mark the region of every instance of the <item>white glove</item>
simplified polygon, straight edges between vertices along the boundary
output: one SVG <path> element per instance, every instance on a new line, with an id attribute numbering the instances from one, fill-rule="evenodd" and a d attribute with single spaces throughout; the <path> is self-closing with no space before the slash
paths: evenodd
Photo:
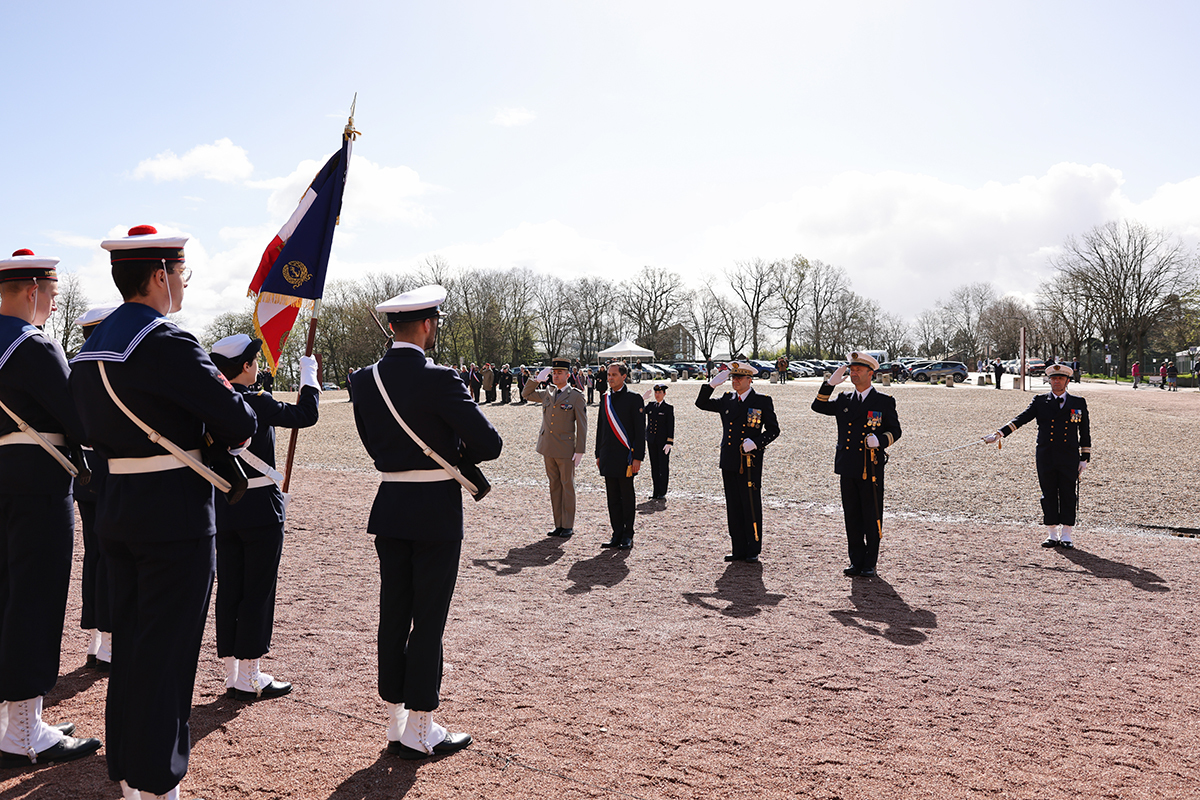
<path id="1" fill-rule="evenodd" d="M 251 440 L 248 439 L 237 445 L 232 446 L 227 449 L 231 456 L 238 456 L 246 450 Z"/>
<path id="2" fill-rule="evenodd" d="M 721 385 L 729 378 L 730 374 L 729 370 L 725 368 L 721 368 L 713 378 L 709 381 L 709 385 L 715 388 Z"/>
<path id="3" fill-rule="evenodd" d="M 757 447 L 756 443 L 749 438 L 745 438 L 742 444 L 743 452 L 748 453 L 756 449 Z"/>
<path id="4" fill-rule="evenodd" d="M 988 444 L 995 443 L 1001 436 L 1000 432 L 997 431 L 982 437 L 983 441 Z"/>
<path id="5" fill-rule="evenodd" d="M 672 445 L 670 444 L 666 444 L 663 446 L 663 450 L 664 454 L 669 455 L 672 449 Z"/>
<path id="6" fill-rule="evenodd" d="M 837 368 L 832 374 L 828 382 L 832 385 L 836 386 L 844 380 L 848 370 L 848 366 L 844 365 Z"/>
<path id="7" fill-rule="evenodd" d="M 1084 461 L 1080 461 L 1078 471 L 1079 476 L 1082 477 L 1083 473 L 1087 469 L 1089 462 Z"/>
<path id="8" fill-rule="evenodd" d="M 312 356 L 305 355 L 300 357 L 301 381 L 301 386 L 311 386 L 320 390 L 320 385 L 317 380 L 317 364 L 316 359 Z"/>
<path id="9" fill-rule="evenodd" d="M 536 377 L 536 379 L 539 383 L 548 381 L 550 379 L 552 372 L 552 367 L 547 366 L 540 371 Z"/>
<path id="10" fill-rule="evenodd" d="M 578 468 L 583 458 L 584 453 L 578 453 L 578 452 L 573 455 L 573 462 L 575 467 Z"/>
<path id="11" fill-rule="evenodd" d="M 652 398 L 654 393 L 654 389 L 649 387 L 642 395 L 642 397 L 645 402 L 649 402 Z"/>
<path id="12" fill-rule="evenodd" d="M 865 443 L 868 448 L 874 449 L 879 447 L 879 440 L 875 434 L 869 434 L 865 439 Z"/>

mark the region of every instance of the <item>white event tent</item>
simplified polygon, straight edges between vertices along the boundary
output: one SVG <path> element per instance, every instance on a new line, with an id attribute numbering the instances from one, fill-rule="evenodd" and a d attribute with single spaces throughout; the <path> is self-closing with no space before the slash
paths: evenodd
<path id="1" fill-rule="evenodd" d="M 626 339 L 609 348 L 598 353 L 598 357 L 602 359 L 608 359 L 621 358 L 628 359 L 632 358 L 643 359 L 649 359 L 654 357 L 654 351 L 636 345 L 633 341 Z"/>

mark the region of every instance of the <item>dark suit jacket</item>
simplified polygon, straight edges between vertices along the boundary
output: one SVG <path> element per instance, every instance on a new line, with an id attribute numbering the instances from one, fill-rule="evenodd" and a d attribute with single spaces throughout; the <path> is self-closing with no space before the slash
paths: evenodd
<path id="1" fill-rule="evenodd" d="M 835 474 L 861 477 L 864 464 L 864 449 L 866 436 L 873 433 L 879 440 L 881 449 L 889 447 L 902 436 L 894 398 L 872 389 L 864 400 L 856 406 L 852 404 L 853 392 L 844 392 L 831 399 L 834 387 L 825 381 L 811 407 L 819 413 L 836 417 L 838 428 L 838 440 L 835 458 Z M 876 467 L 882 470 L 882 460 Z"/>
<path id="2" fill-rule="evenodd" d="M 645 417 L 642 398 L 625 387 L 619 392 L 611 393 L 613 409 L 628 436 L 630 447 L 626 447 L 617 437 L 612 430 L 603 401 L 597 415 L 596 456 L 599 461 L 599 474 L 609 477 L 625 477 L 629 465 L 631 447 L 633 460 L 642 461 L 645 456 Z"/>
<path id="3" fill-rule="evenodd" d="M 426 444 L 454 466 L 465 460 L 475 464 L 500 457 L 502 439 L 468 393 L 456 369 L 436 365 L 412 347 L 392 348 L 375 366 L 398 413 Z M 428 483 L 381 482 L 368 520 L 368 534 L 409 540 L 451 540 L 463 538 L 461 486 L 453 479 Z M 359 435 L 377 470 L 384 472 L 436 469 L 440 466 L 423 452 L 397 422 L 381 397 L 371 370 L 363 369 L 352 377 L 355 419 Z"/>
<path id="4" fill-rule="evenodd" d="M 1029 406 L 999 431 L 1006 437 L 1028 422 L 1036 420 L 1038 424 L 1036 454 L 1039 461 L 1046 459 L 1055 466 L 1077 468 L 1078 462 L 1090 460 L 1091 448 L 1090 423 L 1086 401 L 1081 397 L 1066 393 L 1065 406 L 1061 409 L 1051 393 L 1034 397 Z"/>
<path id="5" fill-rule="evenodd" d="M 720 454 L 720 469 L 737 472 L 743 463 L 744 454 L 742 449 L 743 441 L 748 438 L 755 442 L 757 448 L 750 453 L 752 461 L 760 465 L 766 447 L 780 435 L 780 429 L 771 397 L 757 393 L 751 387 L 745 401 L 740 400 L 736 392 L 730 391 L 718 398 L 713 398 L 714 387 L 706 383 L 701 388 L 695 403 L 699 409 L 720 413 L 723 427 Z"/>

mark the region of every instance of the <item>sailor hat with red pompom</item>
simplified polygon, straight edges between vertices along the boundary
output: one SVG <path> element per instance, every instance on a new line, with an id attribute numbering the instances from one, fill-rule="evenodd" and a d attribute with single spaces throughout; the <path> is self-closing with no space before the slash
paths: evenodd
<path id="1" fill-rule="evenodd" d="M 0 282 L 18 280 L 43 279 L 58 280 L 56 267 L 60 259 L 36 256 L 30 249 L 19 249 L 13 253 L 12 257 L 0 260 Z"/>
<path id="2" fill-rule="evenodd" d="M 139 225 L 130 229 L 125 238 L 102 240 L 101 247 L 111 253 L 110 261 L 114 264 L 127 261 L 146 260 L 180 262 L 184 261 L 184 246 L 190 237 L 175 235 L 160 235 L 155 227 L 148 225 Z"/>

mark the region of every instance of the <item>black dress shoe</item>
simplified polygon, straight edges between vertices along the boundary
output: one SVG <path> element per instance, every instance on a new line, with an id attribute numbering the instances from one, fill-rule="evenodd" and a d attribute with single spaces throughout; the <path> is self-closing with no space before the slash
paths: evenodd
<path id="1" fill-rule="evenodd" d="M 1058 540 L 1050 538 L 1048 538 L 1041 543 L 1041 547 L 1046 548 L 1052 548 L 1061 546 L 1062 543 Z"/>
<path id="2" fill-rule="evenodd" d="M 274 679 L 269 685 L 263 688 L 259 696 L 255 692 L 229 688 L 226 693 L 227 698 L 251 702 L 258 700 L 272 699 L 286 695 L 292 691 L 292 684 L 288 682 L 283 682 Z"/>
<path id="3" fill-rule="evenodd" d="M 87 756 L 99 749 L 102 742 L 96 738 L 78 738 L 66 736 L 57 744 L 37 754 L 36 764 L 40 764 L 73 760 Z M 0 751 L 0 767 L 6 768 L 28 766 L 34 762 L 26 754 L 14 754 Z"/>
<path id="4" fill-rule="evenodd" d="M 744 562 L 749 563 L 760 563 L 760 559 L 758 555 L 752 555 L 754 556 L 749 556 L 743 559 Z"/>
<path id="5" fill-rule="evenodd" d="M 95 668 L 97 665 L 97 658 L 96 654 L 87 654 L 85 662 L 85 666 L 89 668 Z"/>
<path id="6" fill-rule="evenodd" d="M 111 662 L 97 659 L 95 667 L 98 671 L 105 673 L 109 672 L 111 667 Z"/>
<path id="7" fill-rule="evenodd" d="M 573 528 L 560 528 L 557 537 L 564 539 L 568 539 L 574 534 Z"/>
<path id="8" fill-rule="evenodd" d="M 617 548 L 623 550 L 627 550 L 631 549 L 633 544 L 632 537 L 626 537 L 621 540 L 617 546 Z"/>
<path id="9" fill-rule="evenodd" d="M 865 568 L 860 570 L 859 575 L 862 577 L 877 577 L 877 572 L 875 568 Z"/>
<path id="10" fill-rule="evenodd" d="M 741 558 L 734 555 L 728 555 L 724 557 L 724 561 L 728 563 L 729 562 L 741 561 Z"/>
<path id="11" fill-rule="evenodd" d="M 620 542 L 615 538 L 607 542 L 601 544 L 600 547 L 605 549 L 616 548 L 620 546 Z"/>
<path id="12" fill-rule="evenodd" d="M 398 741 L 388 741 L 387 753 L 398 755 L 403 759 L 415 760 L 450 754 L 463 750 L 473 742 L 472 737 L 465 733 L 453 733 L 448 731 L 445 739 L 433 747 L 433 753 L 429 754 L 407 746 Z"/>
<path id="13" fill-rule="evenodd" d="M 1070 541 L 1060 541 L 1060 547 L 1064 549 L 1074 549 L 1074 544 Z"/>
<path id="14" fill-rule="evenodd" d="M 53 729 L 57 730 L 65 736 L 69 736 L 73 734 L 76 728 L 75 724 L 71 722 L 66 722 L 48 726 Z"/>
<path id="15" fill-rule="evenodd" d="M 547 536 L 554 537 L 558 537 L 563 529 L 558 527 L 547 533 Z"/>
<path id="16" fill-rule="evenodd" d="M 856 576 L 861 574 L 861 569 L 856 565 L 850 565 L 852 566 L 843 569 L 843 574 L 846 576 Z"/>

